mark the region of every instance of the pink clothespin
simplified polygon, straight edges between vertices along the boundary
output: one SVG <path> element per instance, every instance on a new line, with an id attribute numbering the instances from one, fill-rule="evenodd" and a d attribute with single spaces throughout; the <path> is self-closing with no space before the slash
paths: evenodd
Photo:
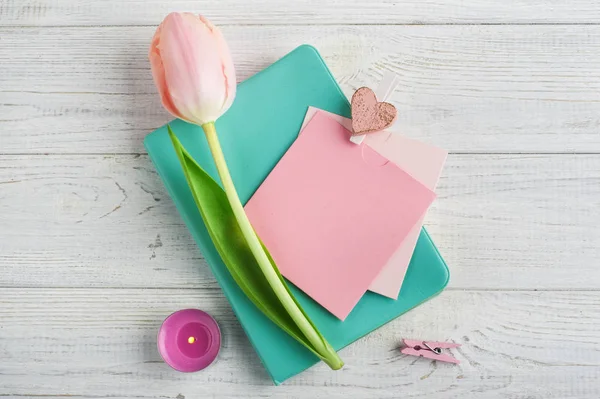
<path id="1" fill-rule="evenodd" d="M 459 344 L 444 342 L 440 342 L 424 341 L 403 339 L 405 347 L 401 350 L 401 353 L 414 356 L 427 358 L 444 362 L 459 364 L 459 360 L 450 355 L 442 353 L 442 349 L 455 348 L 462 346 Z"/>

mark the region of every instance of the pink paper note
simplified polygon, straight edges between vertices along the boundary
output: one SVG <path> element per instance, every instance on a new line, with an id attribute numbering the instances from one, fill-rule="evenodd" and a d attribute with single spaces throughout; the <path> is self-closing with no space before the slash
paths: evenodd
<path id="1" fill-rule="evenodd" d="M 431 190 L 435 190 L 438 181 L 447 156 L 446 150 L 388 131 L 365 135 L 364 143 L 404 170 Z M 418 239 L 425 215 L 424 214 L 407 236 L 369 287 L 369 290 L 391 298 L 397 299 L 416 244 Z M 341 124 L 347 129 L 351 129 L 351 119 L 311 107 L 310 106 L 301 129 L 303 129 L 317 112 L 321 112 Z"/>
<path id="2" fill-rule="evenodd" d="M 366 146 L 357 146 L 349 141 L 351 132 L 322 112 L 317 112 L 300 135 L 246 205 L 245 209 L 256 231 L 266 245 L 283 275 L 337 317 L 344 320 L 375 278 L 433 201 L 435 194 L 394 164 Z"/>

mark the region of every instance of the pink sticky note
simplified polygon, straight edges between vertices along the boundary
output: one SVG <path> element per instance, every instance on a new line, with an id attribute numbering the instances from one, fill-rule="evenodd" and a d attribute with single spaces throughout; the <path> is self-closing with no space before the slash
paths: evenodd
<path id="1" fill-rule="evenodd" d="M 283 275 L 337 317 L 344 320 L 375 278 L 433 201 L 435 194 L 397 166 L 366 146 L 357 146 L 349 141 L 350 131 L 321 112 L 317 112 L 300 135 L 246 205 L 245 209 L 256 231 L 266 245 Z"/>
<path id="2" fill-rule="evenodd" d="M 400 167 L 431 190 L 435 189 L 448 154 L 446 150 L 387 131 L 365 135 L 364 143 Z M 394 299 L 398 298 L 399 293 L 423 224 L 424 214 L 407 236 L 369 287 L 369 290 Z M 351 130 L 351 119 L 311 107 L 310 106 L 301 129 L 303 129 L 317 112 L 321 112 Z"/>

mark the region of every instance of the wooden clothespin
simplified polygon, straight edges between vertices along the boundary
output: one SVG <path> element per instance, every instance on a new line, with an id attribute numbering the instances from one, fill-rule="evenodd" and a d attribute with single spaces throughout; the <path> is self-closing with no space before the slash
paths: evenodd
<path id="1" fill-rule="evenodd" d="M 403 342 L 405 346 L 401 351 L 403 354 L 431 359 L 450 363 L 459 364 L 460 361 L 449 354 L 442 353 L 442 349 L 455 348 L 459 347 L 462 345 L 453 343 L 413 340 L 404 339 Z"/>

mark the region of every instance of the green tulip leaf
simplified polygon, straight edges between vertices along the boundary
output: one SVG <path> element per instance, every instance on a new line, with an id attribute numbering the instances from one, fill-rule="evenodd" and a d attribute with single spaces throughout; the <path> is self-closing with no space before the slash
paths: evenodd
<path id="1" fill-rule="evenodd" d="M 272 287 L 262 271 L 244 236 L 223 188 L 201 168 L 185 149 L 169 127 L 169 134 L 194 199 L 211 238 L 221 258 L 234 280 L 244 293 L 262 313 L 283 330 L 328 364 L 331 368 L 338 369 L 344 364 L 337 354 L 310 320 L 292 294 L 269 253 L 263 245 L 266 254 L 278 277 L 279 287 Z M 283 305 L 273 288 L 279 288 L 279 292 L 287 292 L 297 306 L 293 317 Z M 301 318 L 304 326 L 309 326 L 322 342 L 320 349 L 314 346 L 293 318 Z M 281 290 L 282 285 L 286 291 Z"/>

